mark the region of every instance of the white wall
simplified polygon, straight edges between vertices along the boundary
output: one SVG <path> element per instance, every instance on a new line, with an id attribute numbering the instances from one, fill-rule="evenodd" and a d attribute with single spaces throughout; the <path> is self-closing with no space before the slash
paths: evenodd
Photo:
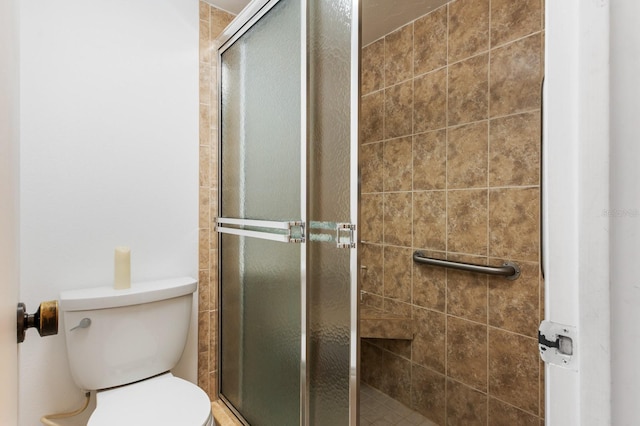
<path id="1" fill-rule="evenodd" d="M 184 275 L 197 276 L 198 212 L 198 0 L 24 0 L 20 2 L 21 92 L 21 188 L 21 297 L 31 313 L 41 301 L 57 299 L 61 290 L 110 284 L 113 279 L 113 247 L 123 244 L 132 247 L 132 281 Z M 20 349 L 20 425 L 36 425 L 41 414 L 75 408 L 83 396 L 73 383 L 67 365 L 64 335 L 41 338 L 31 329 Z M 194 329 L 179 372 L 193 380 L 196 376 L 196 333 Z"/>
<path id="2" fill-rule="evenodd" d="M 14 425 L 17 421 L 18 400 L 16 391 L 18 386 L 17 361 L 16 324 L 15 310 L 18 299 L 18 181 L 19 111 L 18 93 L 19 83 L 18 52 L 18 4 L 16 0 L 0 1 L 0 425 Z"/>
<path id="3" fill-rule="evenodd" d="M 637 405 L 640 398 L 640 293 L 640 276 L 636 270 L 640 256 L 640 166 L 640 84 L 638 80 L 640 73 L 640 34 L 637 27 L 640 20 L 640 3 L 636 0 L 619 0 L 611 2 L 611 162 L 611 247 L 612 361 L 612 425 L 640 425 L 640 412 Z"/>

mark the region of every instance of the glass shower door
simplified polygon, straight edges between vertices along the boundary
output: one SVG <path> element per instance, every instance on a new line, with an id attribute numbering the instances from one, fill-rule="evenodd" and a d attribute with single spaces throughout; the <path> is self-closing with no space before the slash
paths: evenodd
<path id="1" fill-rule="evenodd" d="M 220 105 L 220 166 L 219 215 L 216 226 L 219 237 L 220 324 L 219 390 L 221 399 L 248 425 L 356 425 L 358 371 L 356 222 L 357 218 L 357 135 L 358 65 L 357 9 L 349 2 L 282 0 L 253 1 L 222 34 L 218 53 Z"/>

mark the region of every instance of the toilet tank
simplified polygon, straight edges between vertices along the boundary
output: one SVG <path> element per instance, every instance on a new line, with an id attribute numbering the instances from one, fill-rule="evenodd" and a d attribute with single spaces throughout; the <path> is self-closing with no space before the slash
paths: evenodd
<path id="1" fill-rule="evenodd" d="M 193 294 L 198 282 L 192 278 L 185 277 L 139 283 L 133 283 L 130 289 L 116 290 L 109 286 L 66 291 L 60 294 L 60 309 L 63 314 L 68 360 L 74 381 L 81 389 L 88 390 L 102 389 L 127 384 L 160 374 L 173 368 L 181 357 L 187 338 L 191 316 Z"/>

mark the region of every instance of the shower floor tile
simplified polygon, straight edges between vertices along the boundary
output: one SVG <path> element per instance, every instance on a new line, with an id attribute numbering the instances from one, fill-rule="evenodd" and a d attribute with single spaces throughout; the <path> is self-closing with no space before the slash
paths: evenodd
<path id="1" fill-rule="evenodd" d="M 405 405 L 372 387 L 361 382 L 360 389 L 360 426 L 438 426 L 437 424 L 429 420 L 417 412 L 412 410 Z"/>

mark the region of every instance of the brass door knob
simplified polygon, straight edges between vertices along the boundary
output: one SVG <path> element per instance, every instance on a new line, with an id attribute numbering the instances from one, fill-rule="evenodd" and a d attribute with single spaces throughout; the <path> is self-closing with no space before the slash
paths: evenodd
<path id="1" fill-rule="evenodd" d="M 41 304 L 35 314 L 26 314 L 26 305 L 23 303 L 18 303 L 17 310 L 17 342 L 20 343 L 24 341 L 27 328 L 36 328 L 41 337 L 58 334 L 58 300 L 41 302 Z"/>

